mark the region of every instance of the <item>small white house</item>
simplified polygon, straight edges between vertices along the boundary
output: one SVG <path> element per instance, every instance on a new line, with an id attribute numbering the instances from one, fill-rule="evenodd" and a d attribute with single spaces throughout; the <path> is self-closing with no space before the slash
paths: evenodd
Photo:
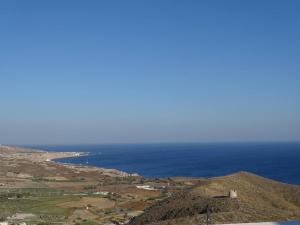
<path id="1" fill-rule="evenodd" d="M 158 190 L 153 187 L 149 185 L 137 185 L 136 188 L 140 189 L 149 190 L 151 191 Z"/>

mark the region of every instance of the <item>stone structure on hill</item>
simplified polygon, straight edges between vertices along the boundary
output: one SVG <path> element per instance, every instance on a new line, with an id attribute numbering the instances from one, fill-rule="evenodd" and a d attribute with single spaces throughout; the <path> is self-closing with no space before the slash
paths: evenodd
<path id="1" fill-rule="evenodd" d="M 229 195 L 230 198 L 237 198 L 237 191 L 235 190 L 230 190 Z"/>

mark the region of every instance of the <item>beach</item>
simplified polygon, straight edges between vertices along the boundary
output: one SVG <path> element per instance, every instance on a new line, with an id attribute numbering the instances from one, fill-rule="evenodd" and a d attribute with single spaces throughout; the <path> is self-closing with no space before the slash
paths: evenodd
<path id="1" fill-rule="evenodd" d="M 300 186 L 286 184 L 264 178 L 248 172 L 239 172 L 224 176 L 206 178 L 196 177 L 185 177 L 149 178 L 125 172 L 112 168 L 105 168 L 88 165 L 56 162 L 57 159 L 74 159 L 83 157 L 94 157 L 86 152 L 76 151 L 63 152 L 59 151 L 52 152 L 44 150 L 2 145 L 0 149 L 0 217 L 5 218 L 11 223 L 25 222 L 29 224 L 36 224 L 46 222 L 50 222 L 74 224 L 89 221 L 99 224 L 111 224 L 112 220 L 118 222 L 114 224 L 144 225 L 148 223 L 152 225 L 179 224 L 198 224 L 205 219 L 205 209 L 209 203 L 216 211 L 213 215 L 214 223 L 245 222 L 278 221 L 288 219 L 295 220 L 300 219 Z"/>

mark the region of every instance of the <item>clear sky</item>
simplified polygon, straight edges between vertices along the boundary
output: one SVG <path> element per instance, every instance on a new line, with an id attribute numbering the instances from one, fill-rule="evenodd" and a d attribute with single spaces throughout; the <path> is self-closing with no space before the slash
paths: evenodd
<path id="1" fill-rule="evenodd" d="M 296 0 L 225 0 L 190 1 L 162 0 L 108 0 L 104 1 L 42 0 L 1 0 L 0 5 L 0 143 L 13 144 L 70 144 L 142 142 L 203 142 L 226 141 L 300 141 L 300 1 Z"/>

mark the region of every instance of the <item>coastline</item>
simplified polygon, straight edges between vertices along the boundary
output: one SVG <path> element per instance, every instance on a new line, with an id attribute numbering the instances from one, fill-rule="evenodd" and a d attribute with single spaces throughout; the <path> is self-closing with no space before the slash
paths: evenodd
<path id="1" fill-rule="evenodd" d="M 55 161 L 57 159 L 67 158 L 84 156 L 89 154 L 89 152 L 65 152 L 61 151 L 57 152 L 53 152 L 40 149 L 27 148 L 23 147 L 16 146 L 0 145 L 0 159 L 3 158 L 8 160 L 12 160 L 27 161 L 33 164 L 38 164 L 43 167 L 47 168 L 50 164 L 59 166 L 69 170 L 73 170 L 76 173 L 84 172 L 85 173 L 94 172 L 99 173 L 102 175 L 113 177 L 128 177 L 132 176 L 139 177 L 137 173 L 132 174 L 112 168 L 105 168 L 87 165 L 76 164 L 68 163 L 63 163 Z"/>
<path id="2" fill-rule="evenodd" d="M 300 187 L 282 183 L 268 179 L 246 172 L 239 172 L 225 176 L 205 178 L 178 177 L 151 179 L 135 176 L 118 170 L 95 167 L 87 165 L 67 164 L 55 162 L 56 158 L 80 156 L 80 152 L 48 152 L 43 150 L 9 146 L 0 146 L 0 191 L 4 194 L 11 192 L 10 196 L 4 196 L 5 205 L 12 207 L 19 203 L 20 213 L 28 212 L 35 216 L 40 222 L 44 220 L 68 221 L 70 224 L 79 223 L 84 219 L 104 224 L 114 221 L 116 217 L 121 224 L 136 225 L 144 225 L 148 220 L 156 224 L 165 225 L 163 221 L 156 215 L 161 215 L 171 221 L 187 221 L 179 224 L 190 224 L 191 220 L 198 220 L 208 203 L 220 211 L 214 214 L 217 224 L 233 222 L 237 223 L 246 222 L 279 221 L 287 219 L 299 219 L 299 201 Z M 15 222 L 14 211 L 9 211 L 11 217 L 7 217 L 10 222 Z M 233 190 L 237 190 L 237 195 L 232 199 L 229 194 Z M 35 206 L 28 211 L 24 211 L 22 207 L 28 207 L 28 205 Z M 54 210 L 52 216 L 46 215 L 49 209 Z M 179 219 L 176 215 L 178 211 L 183 213 Z M 227 213 L 230 217 L 223 217 L 223 213 Z M 244 208 L 239 208 L 239 201 Z M 269 213 L 265 216 L 266 208 Z"/>
<path id="3" fill-rule="evenodd" d="M 61 158 L 77 157 L 85 155 L 89 154 L 88 153 L 82 152 L 65 152 L 61 151 L 57 152 L 52 152 L 41 149 L 37 149 L 21 147 L 18 146 L 0 145 L 1 152 L 2 156 L 18 158 L 27 159 L 31 161 L 36 162 L 50 161 L 54 162 L 53 160 Z"/>

